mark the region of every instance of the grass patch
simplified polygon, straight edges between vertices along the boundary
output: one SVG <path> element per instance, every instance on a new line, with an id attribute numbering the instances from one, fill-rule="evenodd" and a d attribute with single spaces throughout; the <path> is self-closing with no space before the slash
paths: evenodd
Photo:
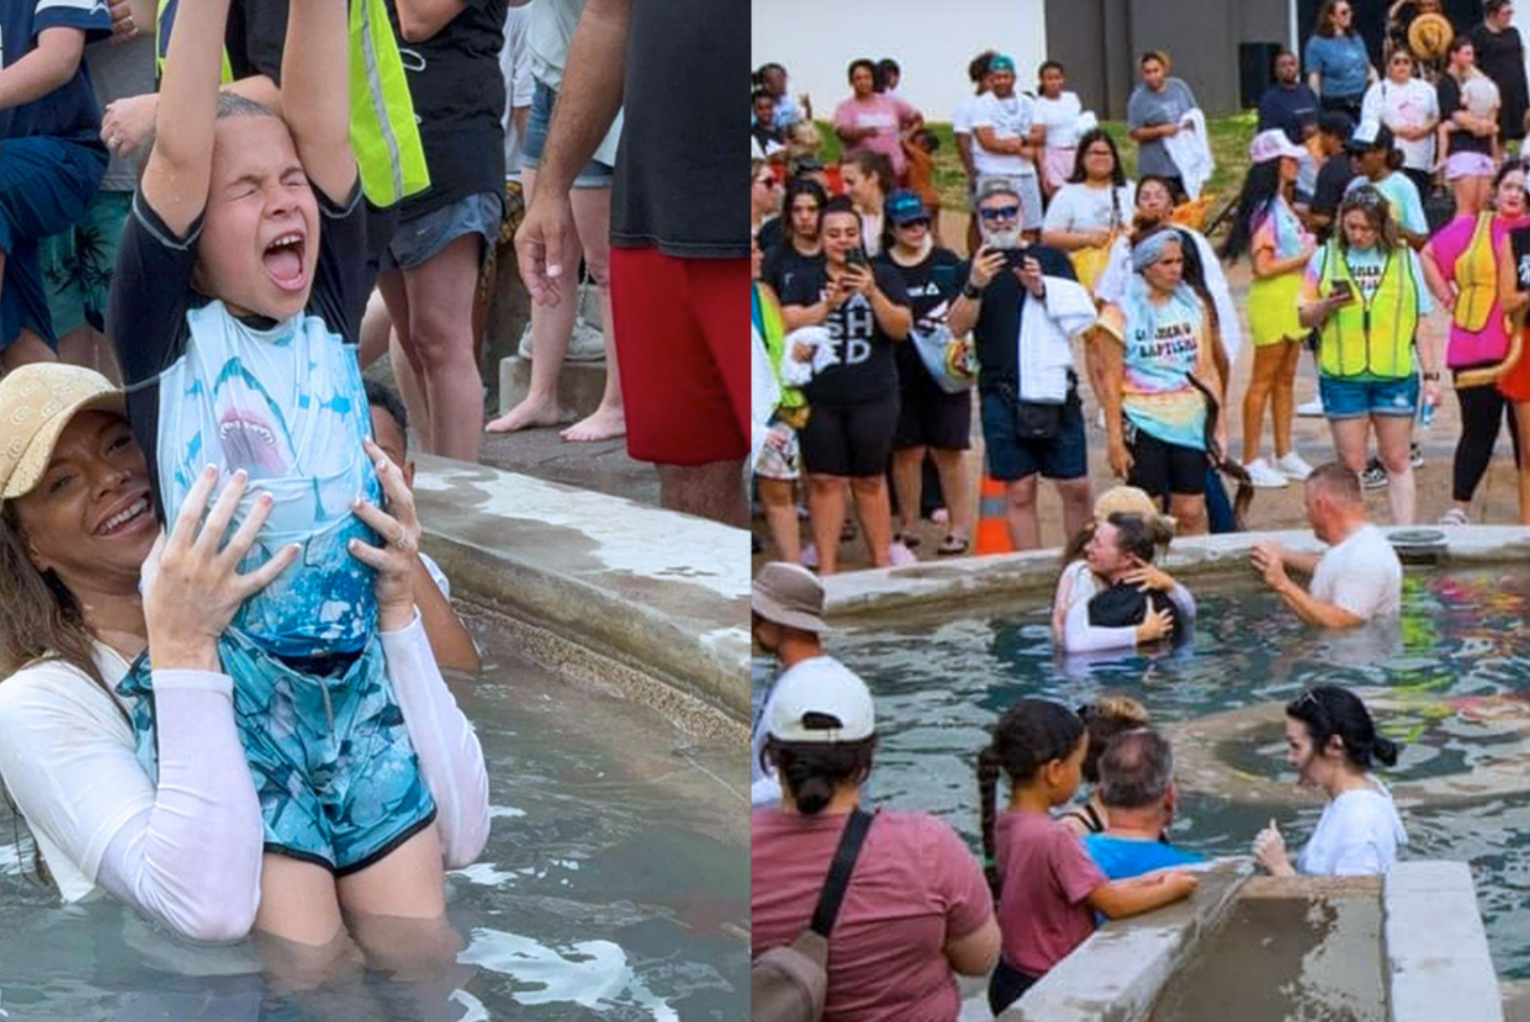
<path id="1" fill-rule="evenodd" d="M 1208 120 L 1207 125 L 1216 168 L 1206 189 L 1224 200 L 1229 199 L 1240 187 L 1248 165 L 1248 148 L 1257 124 L 1256 112 L 1248 111 Z M 968 211 L 966 181 L 956 150 L 950 123 L 928 123 L 927 127 L 939 140 L 940 145 L 935 154 L 935 184 L 941 195 L 942 209 Z M 1129 177 L 1136 177 L 1137 145 L 1128 136 L 1124 120 L 1101 122 L 1117 141 Z M 818 128 L 824 141 L 820 158 L 827 163 L 836 162 L 840 156 L 841 144 L 828 121 L 818 121 Z"/>

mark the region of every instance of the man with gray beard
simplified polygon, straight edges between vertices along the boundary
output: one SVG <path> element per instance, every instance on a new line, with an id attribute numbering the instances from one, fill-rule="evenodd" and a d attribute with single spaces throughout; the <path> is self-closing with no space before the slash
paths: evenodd
<path id="1" fill-rule="evenodd" d="M 1034 349 L 1022 353 L 1021 338 L 1068 341 L 1058 321 L 1069 312 L 1064 294 L 1048 295 L 1047 278 L 1076 282 L 1071 261 L 1059 250 L 1026 243 L 1022 233 L 1022 202 L 1013 184 L 1003 178 L 984 181 L 977 195 L 977 212 L 984 243 L 967 266 L 967 284 L 950 309 L 948 324 L 954 337 L 972 331 L 980 365 L 979 388 L 989 476 L 1006 484 L 1008 528 L 1016 550 L 1033 549 L 1041 545 L 1037 515 L 1038 473 L 1054 482 L 1063 503 L 1065 530 L 1070 538 L 1086 523 L 1090 513 L 1090 494 L 1084 426 L 1074 368 L 1047 372 L 1048 385 L 1042 386 L 1039 369 L 1057 370 L 1056 359 Z M 1025 325 L 1028 317 L 1047 317 L 1052 323 Z M 1022 363 L 1029 365 L 1035 378 L 1022 379 Z"/>

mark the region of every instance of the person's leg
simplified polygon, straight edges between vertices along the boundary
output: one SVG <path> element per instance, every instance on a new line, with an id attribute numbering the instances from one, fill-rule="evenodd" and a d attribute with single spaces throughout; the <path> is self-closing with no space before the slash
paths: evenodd
<path id="1" fill-rule="evenodd" d="M 1176 536 L 1204 535 L 1208 530 L 1208 524 L 1205 494 L 1184 494 L 1174 493 L 1170 499 L 1170 512 L 1176 520 Z"/>
<path id="2" fill-rule="evenodd" d="M 1346 467 L 1358 475 L 1365 469 L 1367 456 L 1367 443 L 1369 432 L 1369 419 L 1364 417 L 1346 418 L 1334 418 L 1330 416 L 1329 422 L 1334 442 L 1337 460 Z"/>
<path id="3" fill-rule="evenodd" d="M 767 525 L 776 549 L 776 559 L 791 563 L 799 563 L 801 558 L 800 530 L 794 498 L 794 485 L 791 480 L 757 477 L 758 490 Z"/>
<path id="4" fill-rule="evenodd" d="M 898 507 L 897 535 L 916 534 L 922 497 L 923 465 L 926 448 L 921 445 L 901 448 L 893 452 L 893 479 Z"/>
<path id="5" fill-rule="evenodd" d="M 967 476 L 965 450 L 939 447 L 931 447 L 930 451 L 936 467 L 948 514 L 947 534 L 964 542 L 967 538 L 967 530 L 971 515 L 971 490 Z"/>
<path id="6" fill-rule="evenodd" d="M 360 366 L 364 370 L 389 351 L 389 339 L 392 332 L 392 322 L 387 303 L 380 287 L 375 289 L 370 297 L 363 317 L 357 355 Z"/>
<path id="7" fill-rule="evenodd" d="M 576 442 L 595 442 L 623 436 L 626 429 L 621 390 L 615 325 L 613 321 L 609 281 L 610 187 L 584 188 L 576 187 L 570 192 L 576 229 L 584 254 L 585 264 L 592 282 L 599 290 L 601 298 L 606 366 L 605 385 L 600 403 L 595 412 L 562 432 L 563 439 Z"/>
<path id="8" fill-rule="evenodd" d="M 29 330 L 23 330 L 12 345 L 0 353 L 0 369 L 11 371 L 23 365 L 59 361 L 51 348 L 36 334 Z"/>
<path id="9" fill-rule="evenodd" d="M 1087 476 L 1071 479 L 1054 481 L 1062 503 L 1064 532 L 1064 536 L 1072 536 L 1077 534 L 1092 517 L 1091 485 Z"/>
<path id="10" fill-rule="evenodd" d="M 1460 409 L 1462 432 L 1455 449 L 1452 478 L 1452 506 L 1463 515 L 1467 514 L 1476 489 L 1490 462 L 1503 416 L 1504 399 L 1496 387 L 1490 384 L 1485 386 L 1459 388 L 1455 391 Z"/>
<path id="11" fill-rule="evenodd" d="M 1016 550 L 1037 549 L 1040 545 L 1040 535 L 1036 504 L 1038 489 L 1038 474 L 1032 473 L 1007 484 L 1007 507 L 1006 511 L 1011 541 Z"/>
<path id="12" fill-rule="evenodd" d="M 377 861 L 355 872 L 341 877 L 335 882 L 340 906 L 346 914 L 379 915 L 411 919 L 438 919 L 445 912 L 445 883 L 441 845 L 436 828 L 433 824 L 423 828 Z"/>
<path id="13" fill-rule="evenodd" d="M 749 514 L 743 483 L 744 459 L 736 459 L 689 466 L 659 464 L 655 466 L 659 477 L 661 506 L 667 509 L 695 515 L 741 528 L 748 528 Z"/>
<path id="14" fill-rule="evenodd" d="M 401 269 L 391 269 L 380 274 L 377 281 L 377 290 L 383 297 L 391 325 L 389 343 L 390 358 L 420 449 L 431 450 L 430 421 L 428 396 L 418 384 L 423 375 L 417 352 L 400 341 L 400 323 L 406 331 L 409 320 L 409 300 Z"/>
<path id="15" fill-rule="evenodd" d="M 872 562 L 875 567 L 886 567 L 891 565 L 892 522 L 887 483 L 884 475 L 879 475 L 851 478 L 850 482 L 855 501 L 855 507 Z"/>
<path id="16" fill-rule="evenodd" d="M 409 317 L 407 331 L 400 329 L 400 341 L 419 361 L 422 386 L 429 409 L 429 453 L 471 462 L 478 461 L 480 437 L 483 426 L 483 391 L 471 333 L 471 312 L 483 237 L 475 232 L 459 236 L 419 266 L 403 270 Z"/>
<path id="17" fill-rule="evenodd" d="M 1414 523 L 1416 510 L 1415 481 L 1410 458 L 1410 447 L 1413 431 L 1412 415 L 1372 415 L 1372 421 L 1376 432 L 1379 457 L 1388 474 L 1388 497 L 1394 525 L 1410 525 Z"/>
<path id="18" fill-rule="evenodd" d="M 261 897 L 253 930 L 308 948 L 322 948 L 331 944 L 344 928 L 335 877 L 323 866 L 281 854 L 268 853 L 263 856 L 261 879 Z"/>
<path id="19" fill-rule="evenodd" d="M 1275 455 L 1280 458 L 1293 451 L 1292 433 L 1294 412 L 1294 383 L 1299 365 L 1302 346 L 1299 341 L 1286 341 L 1278 345 L 1281 361 L 1274 378 L 1271 394 Z"/>
<path id="20" fill-rule="evenodd" d="M 1254 360 L 1250 379 L 1243 403 L 1243 463 L 1248 465 L 1260 458 L 1263 420 L 1266 408 L 1278 377 L 1283 370 L 1285 359 L 1285 345 L 1269 344 L 1254 348 Z"/>
<path id="21" fill-rule="evenodd" d="M 808 496 L 811 530 L 817 553 L 818 573 L 824 577 L 837 572 L 838 551 L 845 510 L 845 498 L 848 482 L 847 477 L 810 474 L 808 478 Z"/>
<path id="22" fill-rule="evenodd" d="M 531 308 L 532 347 L 533 352 L 530 383 L 525 397 L 514 407 L 485 426 L 488 432 L 508 432 L 526 428 L 555 426 L 563 421 L 564 413 L 558 402 L 558 382 L 578 309 L 577 301 L 568 300 L 549 308 L 533 301 Z M 565 266 L 578 266 L 583 254 L 577 234 L 563 238 Z M 537 171 L 530 167 L 522 167 L 523 188 L 528 207 L 535 193 Z"/>
<path id="23" fill-rule="evenodd" d="M 1516 402 L 1513 407 L 1520 448 L 1522 454 L 1518 468 L 1519 519 L 1521 524 L 1530 525 L 1530 402 Z"/>

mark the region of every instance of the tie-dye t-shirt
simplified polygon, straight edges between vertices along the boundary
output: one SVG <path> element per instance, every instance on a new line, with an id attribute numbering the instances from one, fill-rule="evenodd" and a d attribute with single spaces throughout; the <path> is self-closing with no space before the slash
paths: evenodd
<path id="1" fill-rule="evenodd" d="M 177 239 L 138 192 L 124 230 L 110 305 L 110 330 L 125 377 L 131 425 L 149 464 L 158 515 L 170 523 L 205 465 L 218 465 L 223 486 L 235 470 L 245 469 L 251 484 L 235 518 L 242 521 L 261 491 L 275 498 L 272 511 L 241 571 L 252 570 L 291 542 L 303 547 L 298 562 L 243 605 L 232 625 L 273 654 L 294 659 L 360 651 L 373 628 L 376 614 L 372 572 L 347 552 L 349 539 L 377 540 L 350 510 L 355 498 L 378 499 L 378 485 L 362 445 L 371 423 L 354 346 L 366 298 L 364 206 L 357 195 L 342 209 L 316 191 L 322 217 L 311 298 L 305 311 L 283 322 L 235 317 L 222 302 L 197 295 L 190 285 L 201 221 L 193 225 L 185 239 Z"/>
<path id="2" fill-rule="evenodd" d="M 1301 254 L 1305 245 L 1311 241 L 1311 235 L 1305 230 L 1296 214 L 1282 196 L 1276 196 L 1267 213 L 1256 219 L 1250 250 L 1271 249 L 1276 260 L 1291 259 Z"/>
<path id="3" fill-rule="evenodd" d="M 1199 298 L 1183 283 L 1164 303 L 1150 301 L 1147 287 L 1140 277 L 1133 277 L 1122 307 L 1124 314 L 1125 376 L 1123 386 L 1123 409 L 1128 420 L 1140 430 L 1164 442 L 1204 450 L 1207 408 L 1205 395 L 1189 380 L 1199 364 L 1201 348 L 1205 340 L 1206 318 Z"/>

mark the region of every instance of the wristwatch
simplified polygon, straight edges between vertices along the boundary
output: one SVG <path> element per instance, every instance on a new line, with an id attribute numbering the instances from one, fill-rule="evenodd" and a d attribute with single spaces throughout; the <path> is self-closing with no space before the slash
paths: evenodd
<path id="1" fill-rule="evenodd" d="M 1421 374 L 1424 382 L 1438 382 L 1441 378 L 1441 373 L 1437 372 L 1425 372 Z"/>
<path id="2" fill-rule="evenodd" d="M 977 301 L 982 299 L 983 289 L 976 286 L 969 280 L 963 287 L 961 291 L 961 296 L 969 300 Z"/>

